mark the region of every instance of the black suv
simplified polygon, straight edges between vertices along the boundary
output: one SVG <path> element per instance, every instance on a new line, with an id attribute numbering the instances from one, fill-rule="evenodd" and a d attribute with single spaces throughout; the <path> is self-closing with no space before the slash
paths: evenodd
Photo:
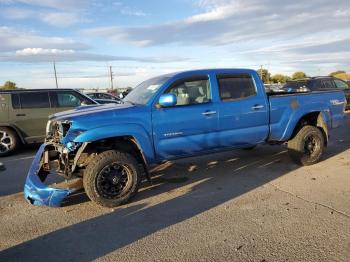
<path id="1" fill-rule="evenodd" d="M 74 108 L 81 105 L 98 104 L 90 98 L 75 90 L 69 89 L 24 89 L 22 90 L 0 90 L 0 156 L 4 156 L 12 152 L 21 144 L 36 143 L 44 142 L 46 125 L 49 115 Z"/>
<path id="2" fill-rule="evenodd" d="M 288 81 L 282 88 L 284 91 L 291 92 L 306 88 L 310 90 L 311 91 L 324 91 L 338 89 L 343 90 L 345 94 L 347 101 L 347 105 L 346 109 L 350 109 L 350 84 L 340 79 L 333 77 L 326 76 L 324 77 L 313 77 L 304 79 Z"/>

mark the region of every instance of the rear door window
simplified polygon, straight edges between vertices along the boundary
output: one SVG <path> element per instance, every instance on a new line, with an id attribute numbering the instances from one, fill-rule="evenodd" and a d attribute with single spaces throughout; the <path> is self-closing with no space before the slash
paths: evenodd
<path id="1" fill-rule="evenodd" d="M 21 107 L 22 109 L 41 108 L 50 108 L 50 104 L 48 92 L 24 92 L 19 94 L 20 101 Z"/>
<path id="2" fill-rule="evenodd" d="M 220 97 L 222 101 L 229 101 L 247 98 L 256 95 L 256 90 L 254 82 L 251 76 L 249 75 L 222 74 L 217 76 L 219 88 Z"/>

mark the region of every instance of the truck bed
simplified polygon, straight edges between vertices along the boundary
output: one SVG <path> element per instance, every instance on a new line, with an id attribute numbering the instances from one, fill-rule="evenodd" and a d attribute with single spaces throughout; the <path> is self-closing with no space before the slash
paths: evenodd
<path id="1" fill-rule="evenodd" d="M 269 141 L 287 141 L 292 135 L 293 127 L 298 123 L 296 123 L 303 115 L 321 111 L 328 127 L 331 128 L 335 128 L 341 125 L 343 121 L 343 111 L 345 105 L 340 102 L 343 101 L 344 94 L 340 91 L 313 91 L 315 92 L 281 93 L 267 93 L 270 109 L 270 130 Z"/>

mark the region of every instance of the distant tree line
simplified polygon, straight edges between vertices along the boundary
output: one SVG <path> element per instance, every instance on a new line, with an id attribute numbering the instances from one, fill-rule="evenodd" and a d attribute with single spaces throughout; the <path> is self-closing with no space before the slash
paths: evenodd
<path id="1" fill-rule="evenodd" d="M 7 81 L 3 84 L 5 85 L 0 86 L 0 89 L 5 90 L 9 90 L 18 89 L 17 85 L 16 84 L 16 83 L 9 81 Z"/>
<path id="2" fill-rule="evenodd" d="M 285 83 L 288 81 L 292 80 L 296 80 L 305 78 L 309 77 L 304 72 L 300 71 L 298 71 L 294 73 L 290 76 L 282 74 L 277 74 L 271 75 L 267 69 L 258 69 L 257 71 L 261 77 L 264 83 Z M 339 70 L 329 74 L 329 76 L 331 76 L 344 80 L 350 80 L 350 74 L 343 70 Z M 17 86 L 15 82 L 9 81 L 5 81 L 4 85 L 0 86 L 0 90 L 8 90 L 19 89 Z M 128 90 L 132 89 L 128 87 L 127 90 Z"/>
<path id="3" fill-rule="evenodd" d="M 305 78 L 309 77 L 304 72 L 300 71 L 298 71 L 294 73 L 290 76 L 282 74 L 275 74 L 271 76 L 267 69 L 259 69 L 257 70 L 262 79 L 264 83 L 285 83 L 288 81 L 292 80 L 296 80 Z M 331 76 L 344 80 L 350 80 L 350 73 L 348 73 L 342 70 L 338 70 L 329 74 L 329 76 Z"/>

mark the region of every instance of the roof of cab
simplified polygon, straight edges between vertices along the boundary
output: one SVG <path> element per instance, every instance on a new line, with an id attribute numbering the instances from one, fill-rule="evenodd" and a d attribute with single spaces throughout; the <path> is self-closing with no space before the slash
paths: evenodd
<path id="1" fill-rule="evenodd" d="M 227 73 L 227 74 L 231 73 L 242 74 L 249 74 L 256 73 L 256 71 L 252 69 L 246 69 L 240 68 L 242 69 L 236 68 L 218 68 L 214 69 L 202 69 L 190 70 L 174 72 L 157 76 L 153 78 L 160 78 L 164 77 L 173 78 L 186 77 L 190 76 L 207 75 L 212 73 L 219 74 L 223 74 Z"/>
<path id="2" fill-rule="evenodd" d="M 254 73 L 257 71 L 250 69 L 246 69 L 240 68 L 242 69 L 236 68 L 219 68 L 215 69 L 207 69 L 189 70 L 184 71 L 176 72 L 169 75 L 175 76 L 188 75 L 195 75 L 204 74 L 217 73 L 215 74 L 222 73 Z"/>

